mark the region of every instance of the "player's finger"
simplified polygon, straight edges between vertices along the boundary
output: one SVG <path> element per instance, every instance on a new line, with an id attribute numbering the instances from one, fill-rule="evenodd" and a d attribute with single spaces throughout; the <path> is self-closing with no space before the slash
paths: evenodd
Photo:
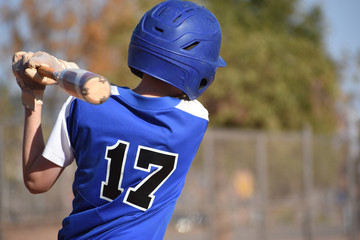
<path id="1" fill-rule="evenodd" d="M 16 52 L 13 57 L 12 60 L 12 67 L 13 73 L 17 79 L 18 77 L 19 79 L 19 73 L 21 69 L 20 66 L 22 63 L 22 57 L 25 52 L 21 51 L 20 52 Z"/>
<path id="2" fill-rule="evenodd" d="M 54 62 L 56 58 L 45 52 L 37 52 L 31 57 L 33 58 L 29 59 L 27 67 L 35 69 L 42 66 L 53 68 L 55 69 L 55 67 L 50 65 L 54 65 Z"/>
<path id="3" fill-rule="evenodd" d="M 14 74 L 16 78 L 20 78 L 24 77 L 24 74 L 25 66 L 28 60 L 33 54 L 32 52 L 25 52 L 22 51 L 15 53 L 12 60 L 12 69 Z"/>
<path id="4" fill-rule="evenodd" d="M 44 85 L 54 85 L 58 84 L 57 81 L 56 81 L 52 79 L 47 77 L 43 77 L 40 83 Z"/>
<path id="5" fill-rule="evenodd" d="M 22 62 L 24 65 L 25 66 L 30 58 L 35 54 L 32 52 L 26 52 L 22 54 Z"/>
<path id="6" fill-rule="evenodd" d="M 18 51 L 20 52 L 16 52 L 13 57 L 12 62 L 14 64 L 18 62 L 22 57 L 22 55 L 26 52 L 22 51 Z"/>
<path id="7" fill-rule="evenodd" d="M 37 71 L 36 69 L 32 68 L 26 68 L 25 71 L 25 75 L 29 78 L 33 80 L 38 83 L 42 84 L 43 85 L 53 85 L 58 83 L 54 80 L 46 77 L 41 76 Z"/>

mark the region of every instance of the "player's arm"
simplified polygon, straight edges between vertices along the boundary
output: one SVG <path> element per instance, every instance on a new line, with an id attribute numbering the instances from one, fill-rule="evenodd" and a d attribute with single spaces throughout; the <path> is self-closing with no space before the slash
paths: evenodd
<path id="1" fill-rule="evenodd" d="M 42 156 L 45 145 L 42 132 L 41 123 L 42 102 L 45 85 L 54 84 L 50 79 L 39 78 L 29 66 L 32 62 L 40 60 L 45 66 L 49 66 L 55 68 L 59 67 L 53 63 L 55 57 L 42 53 L 19 52 L 14 55 L 12 68 L 18 84 L 20 86 L 22 93 L 22 102 L 25 107 L 24 134 L 23 139 L 23 151 L 22 158 L 24 183 L 28 190 L 33 193 L 40 193 L 45 192 L 50 189 L 62 172 L 64 168 L 52 163 Z M 60 67 L 67 68 L 66 64 Z"/>
<path id="2" fill-rule="evenodd" d="M 45 147 L 41 124 L 41 117 L 42 105 L 36 105 L 34 111 L 33 111 L 25 107 L 24 133 L 23 140 L 23 153 L 22 157 L 23 165 L 23 176 L 25 185 L 28 190 L 32 193 L 42 193 L 48 191 L 53 185 L 61 174 L 64 168 L 57 165 L 42 156 L 42 153 Z"/>

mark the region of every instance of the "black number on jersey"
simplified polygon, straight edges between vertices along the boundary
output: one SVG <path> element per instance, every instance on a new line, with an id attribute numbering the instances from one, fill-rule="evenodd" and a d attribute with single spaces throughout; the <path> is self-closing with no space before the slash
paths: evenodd
<path id="1" fill-rule="evenodd" d="M 155 198 L 155 192 L 159 189 L 175 170 L 177 165 L 177 154 L 172 153 L 142 146 L 138 146 L 137 155 L 135 161 L 134 168 L 141 171 L 149 172 L 149 175 L 133 188 L 129 188 L 126 193 L 124 199 L 124 203 L 139 209 L 145 211 L 151 207 Z M 119 140 L 116 144 L 107 148 L 105 157 L 108 161 L 108 166 L 107 171 L 106 182 L 102 182 L 100 198 L 111 201 L 118 197 L 124 190 L 121 186 L 124 175 L 124 168 L 126 160 L 129 143 L 125 142 Z M 150 173 L 152 167 L 158 168 Z"/>
<path id="2" fill-rule="evenodd" d="M 129 143 L 119 140 L 114 146 L 107 147 L 105 157 L 108 161 L 107 169 L 106 182 L 102 182 L 101 189 L 100 198 L 104 199 L 108 201 L 111 201 L 118 197 L 125 189 L 121 188 L 122 181 L 124 169 Z"/>

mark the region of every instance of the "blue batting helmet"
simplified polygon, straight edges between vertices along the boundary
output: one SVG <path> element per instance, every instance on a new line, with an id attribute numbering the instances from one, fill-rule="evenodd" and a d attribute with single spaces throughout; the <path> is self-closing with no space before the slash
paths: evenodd
<path id="1" fill-rule="evenodd" d="M 193 100 L 199 97 L 213 81 L 218 67 L 223 67 L 227 64 L 219 55 L 221 43 L 221 28 L 216 18 L 209 10 L 202 6 L 188 1 L 174 0 L 170 0 L 158 4 L 144 15 L 135 29 L 133 33 L 129 47 L 128 58 L 128 64 L 133 73 L 140 77 L 145 73 L 168 83 L 180 89 L 187 95 L 189 99 Z"/>

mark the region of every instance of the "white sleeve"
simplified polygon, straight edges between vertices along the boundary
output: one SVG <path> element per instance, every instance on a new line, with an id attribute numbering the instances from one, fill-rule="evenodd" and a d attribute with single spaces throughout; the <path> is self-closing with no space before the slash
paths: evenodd
<path id="1" fill-rule="evenodd" d="M 73 97 L 69 97 L 63 106 L 60 112 L 50 135 L 44 150 L 42 154 L 44 158 L 45 158 L 59 166 L 65 167 L 71 164 L 74 160 L 74 156 L 73 149 L 71 145 L 69 135 L 67 129 L 66 119 L 69 115 L 71 104 L 74 99 Z"/>

